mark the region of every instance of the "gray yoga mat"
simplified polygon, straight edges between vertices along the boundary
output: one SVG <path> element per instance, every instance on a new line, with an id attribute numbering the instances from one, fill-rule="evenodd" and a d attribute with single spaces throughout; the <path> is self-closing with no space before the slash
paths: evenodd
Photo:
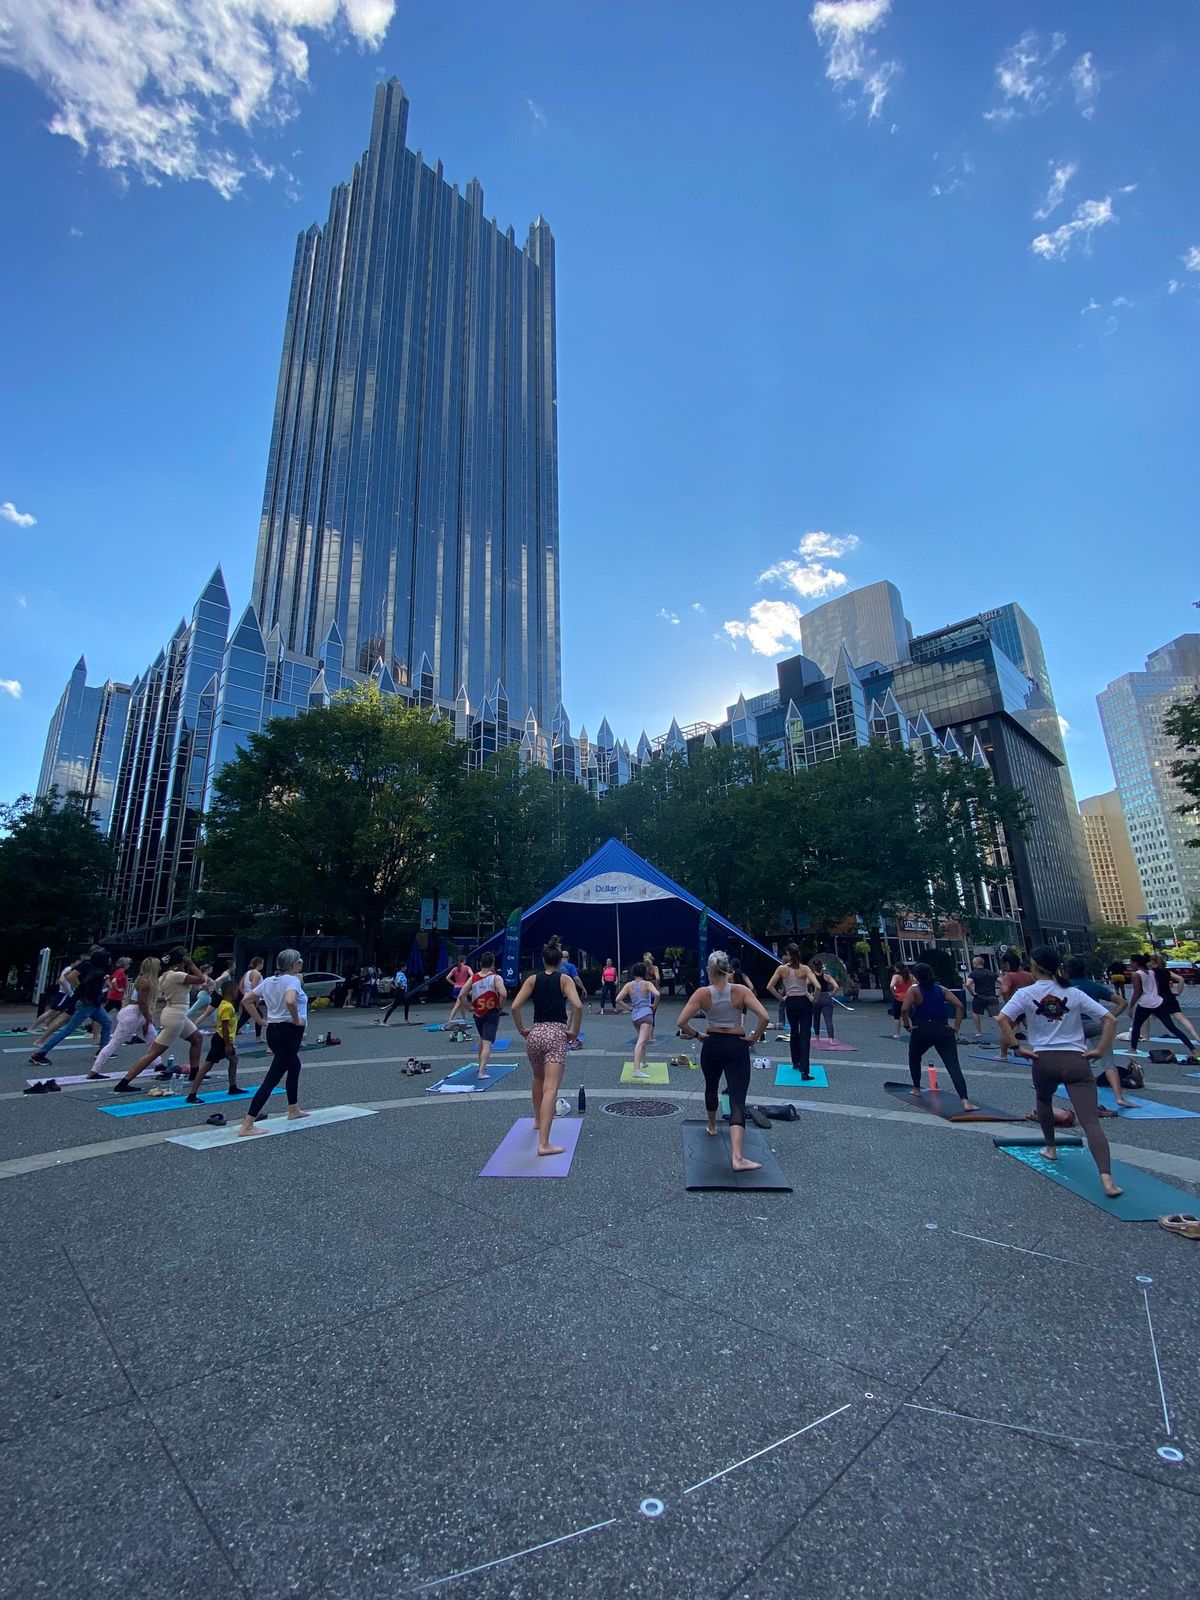
<path id="1" fill-rule="evenodd" d="M 709 1136 L 704 1121 L 685 1121 L 682 1125 L 685 1188 L 690 1191 L 711 1190 L 771 1190 L 791 1193 L 792 1187 L 767 1143 L 765 1135 L 756 1128 L 747 1127 L 745 1131 L 744 1154 L 746 1158 L 763 1163 L 757 1171 L 735 1172 L 731 1166 L 732 1150 L 728 1126 L 718 1125 L 716 1136 Z"/>

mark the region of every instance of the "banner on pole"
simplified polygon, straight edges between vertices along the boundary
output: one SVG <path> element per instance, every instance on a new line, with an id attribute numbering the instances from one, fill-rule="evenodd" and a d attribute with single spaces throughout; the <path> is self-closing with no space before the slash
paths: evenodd
<path id="1" fill-rule="evenodd" d="M 706 978 L 706 967 L 708 952 L 708 909 L 703 907 L 699 921 L 698 949 L 699 969 L 699 981 L 703 984 Z"/>
<path id="2" fill-rule="evenodd" d="M 506 926 L 503 950 L 502 967 L 502 979 L 511 992 L 520 982 L 519 962 L 520 958 L 520 933 L 522 913 L 518 908 L 511 913 Z"/>

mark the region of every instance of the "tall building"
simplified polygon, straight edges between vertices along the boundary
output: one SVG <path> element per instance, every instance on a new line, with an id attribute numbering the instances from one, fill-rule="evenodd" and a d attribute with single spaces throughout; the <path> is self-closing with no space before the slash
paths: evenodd
<path id="1" fill-rule="evenodd" d="M 500 685 L 512 705 L 547 722 L 560 697 L 559 563 L 554 240 L 540 215 L 521 246 L 484 213 L 482 186 L 473 178 L 462 193 L 405 146 L 408 100 L 396 80 L 378 86 L 369 146 L 348 183 L 335 187 L 325 228 L 311 226 L 297 241 L 260 528 L 252 603 L 265 634 L 278 627 L 282 649 L 310 659 L 336 624 L 348 669 L 367 675 L 381 660 L 399 686 L 431 673 L 435 695 L 452 701 L 462 687 L 476 704 Z"/>
<path id="2" fill-rule="evenodd" d="M 1173 740 L 1162 729 L 1163 716 L 1172 705 L 1200 690 L 1200 633 L 1182 635 L 1148 656 L 1144 671 L 1126 673 L 1109 684 L 1096 698 L 1148 916 L 1165 923 L 1187 922 L 1200 901 L 1200 849 L 1189 849 L 1200 825 L 1195 815 L 1181 816 L 1176 808 L 1186 800 L 1168 770 L 1177 753 Z"/>
<path id="3" fill-rule="evenodd" d="M 1134 926 L 1145 912 L 1145 903 L 1118 792 L 1113 791 L 1081 800 L 1079 807 L 1101 919 L 1122 926 Z"/>
<path id="4" fill-rule="evenodd" d="M 803 654 L 827 675 L 833 675 L 844 648 L 852 662 L 863 665 L 873 662 L 890 665 L 907 659 L 912 628 L 904 614 L 900 592 L 890 581 L 880 581 L 856 589 L 822 604 L 804 614 L 801 625 Z"/>
<path id="5" fill-rule="evenodd" d="M 107 834 L 112 818 L 115 790 L 130 704 L 131 687 L 108 680 L 102 686 L 87 686 L 87 663 L 82 656 L 73 670 L 50 722 L 37 791 L 40 798 L 56 788 L 60 794 L 78 793 L 89 803 L 96 825 Z"/>

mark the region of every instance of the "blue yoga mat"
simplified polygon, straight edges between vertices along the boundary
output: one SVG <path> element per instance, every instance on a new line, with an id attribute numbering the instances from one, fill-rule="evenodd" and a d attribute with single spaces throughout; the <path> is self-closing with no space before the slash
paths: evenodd
<path id="1" fill-rule="evenodd" d="M 512 1038 L 496 1039 L 492 1045 L 492 1049 L 493 1053 L 507 1050 L 512 1046 Z M 479 1046 L 479 1040 L 475 1045 L 476 1052 Z"/>
<path id="2" fill-rule="evenodd" d="M 822 1065 L 814 1063 L 810 1066 L 811 1080 L 805 1081 L 801 1076 L 799 1070 L 789 1062 L 778 1064 L 774 1081 L 775 1087 L 824 1088 L 829 1086 L 825 1069 Z"/>
<path id="3" fill-rule="evenodd" d="M 120 1118 L 149 1113 L 168 1111 L 199 1111 L 211 1105 L 229 1102 L 241 1102 L 248 1106 L 254 1094 L 231 1096 L 226 1090 L 211 1094 L 202 1094 L 198 1103 L 188 1106 L 185 1095 L 166 1096 L 102 1106 L 98 1108 L 105 1114 Z M 272 1095 L 284 1093 L 284 1088 L 280 1086 L 271 1091 Z"/>
<path id="4" fill-rule="evenodd" d="M 1119 1220 L 1130 1221 L 1149 1221 L 1163 1215 L 1194 1212 L 1197 1206 L 1197 1196 L 1183 1192 L 1139 1169 L 1117 1161 L 1112 1162 L 1112 1176 L 1124 1192 L 1114 1200 L 1104 1195 L 1095 1164 L 1087 1151 L 1079 1148 L 1062 1148 L 1055 1162 L 1048 1162 L 1041 1155 L 1039 1146 L 1007 1145 L 997 1140 L 998 1149 Z"/>
<path id="5" fill-rule="evenodd" d="M 1012 1055 L 1006 1058 L 1001 1058 L 998 1054 L 971 1050 L 969 1053 L 973 1059 L 987 1061 L 1007 1065 L 1023 1065 L 1027 1067 L 1031 1065 L 1025 1058 Z"/>
<path id="6" fill-rule="evenodd" d="M 483 1092 L 516 1070 L 517 1062 L 490 1062 L 488 1072 L 483 1078 L 479 1078 L 477 1065 L 472 1063 L 458 1069 L 428 1087 L 427 1092 Z"/>
<path id="7" fill-rule="evenodd" d="M 1105 1085 L 1097 1090 L 1100 1105 L 1115 1112 L 1119 1118 L 1131 1120 L 1200 1118 L 1200 1113 L 1147 1099 L 1135 1094 L 1127 1094 L 1127 1098 L 1133 1102 L 1132 1108 L 1118 1107 L 1114 1092 Z M 1056 1098 L 1069 1104 L 1069 1095 L 1061 1087 L 1056 1093 Z"/>

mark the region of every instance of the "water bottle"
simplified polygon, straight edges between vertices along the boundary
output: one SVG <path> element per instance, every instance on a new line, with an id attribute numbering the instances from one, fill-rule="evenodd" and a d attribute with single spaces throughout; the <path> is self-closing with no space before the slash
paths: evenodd
<path id="1" fill-rule="evenodd" d="M 585 1087 L 581 1085 L 578 1092 L 577 1107 L 579 1114 L 585 1113 L 587 1104 Z"/>
<path id="2" fill-rule="evenodd" d="M 169 1074 L 174 1074 L 176 1067 L 175 1059 L 173 1055 L 169 1053 L 166 1060 L 166 1069 Z"/>

